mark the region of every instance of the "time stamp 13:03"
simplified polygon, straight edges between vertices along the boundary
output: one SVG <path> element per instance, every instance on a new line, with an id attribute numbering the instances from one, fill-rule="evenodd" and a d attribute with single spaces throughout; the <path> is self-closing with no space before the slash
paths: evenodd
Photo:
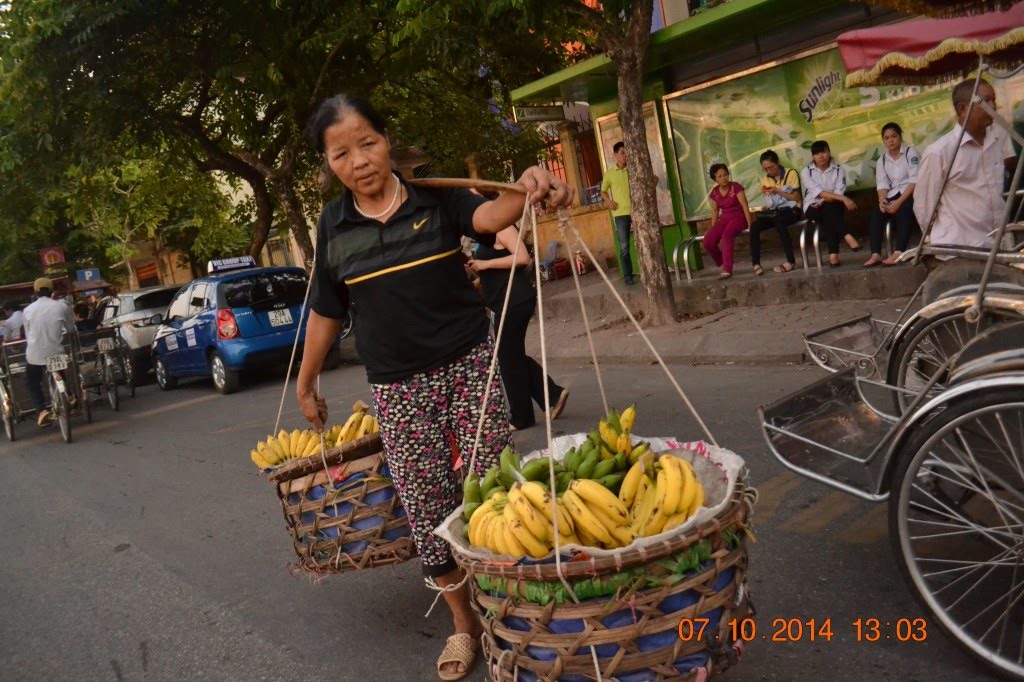
<path id="1" fill-rule="evenodd" d="M 710 638 L 716 640 L 723 636 L 732 641 L 763 641 L 789 643 L 831 641 L 835 636 L 852 635 L 856 641 L 870 643 L 888 641 L 916 643 L 927 641 L 927 621 L 923 618 L 900 618 L 893 620 L 874 618 L 858 618 L 850 622 L 846 633 L 834 631 L 832 618 L 819 619 L 773 618 L 769 628 L 760 627 L 753 617 L 726 620 L 724 630 L 717 625 L 711 626 L 709 618 L 685 618 L 679 621 L 678 635 L 682 641 L 704 641 Z"/>

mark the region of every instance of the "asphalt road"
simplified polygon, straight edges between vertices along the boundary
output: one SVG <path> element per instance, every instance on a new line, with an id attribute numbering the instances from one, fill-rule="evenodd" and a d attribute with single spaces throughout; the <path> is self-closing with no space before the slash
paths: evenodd
<path id="1" fill-rule="evenodd" d="M 95 424 L 75 423 L 76 442 L 65 446 L 55 428 L 40 432 L 32 424 L 19 424 L 19 441 L 0 445 L 0 680 L 111 680 L 248 679 L 435 680 L 434 662 L 451 628 L 442 608 L 424 619 L 433 595 L 422 587 L 416 563 L 315 581 L 288 571 L 292 555 L 276 496 L 249 461 L 248 450 L 274 426 L 283 375 L 270 374 L 249 380 L 238 395 L 218 396 L 208 381 L 185 382 L 171 393 L 146 385 L 116 413 L 98 404 Z M 781 643 L 755 641 L 725 680 L 984 680 L 984 672 L 930 622 L 924 643 L 856 642 L 852 620 L 873 617 L 891 621 L 923 615 L 900 576 L 888 542 L 884 506 L 867 504 L 785 472 L 765 453 L 755 408 L 820 376 L 810 367 L 676 366 L 675 373 L 722 444 L 746 457 L 761 497 L 754 519 L 758 540 L 751 548 L 750 582 L 762 633 L 777 619 L 832 619 L 832 641 Z M 616 405 L 639 402 L 636 433 L 696 439 L 698 429 L 657 366 L 607 366 L 604 380 Z M 565 415 L 556 423 L 560 434 L 592 429 L 601 412 L 592 368 L 560 363 L 552 373 L 573 391 Z M 323 376 L 323 389 L 338 417 L 358 398 L 369 399 L 362 367 L 345 366 Z M 521 451 L 542 445 L 543 426 L 516 434 Z M 289 391 L 284 417 L 285 428 L 303 426 Z M 469 679 L 485 679 L 482 664 Z"/>

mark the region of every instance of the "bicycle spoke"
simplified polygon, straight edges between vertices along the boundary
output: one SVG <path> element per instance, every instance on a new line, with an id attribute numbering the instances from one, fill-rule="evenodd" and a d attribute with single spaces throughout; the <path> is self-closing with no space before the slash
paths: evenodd
<path id="1" fill-rule="evenodd" d="M 998 546 L 1005 549 L 1008 547 L 987 533 L 987 528 L 974 523 L 947 506 L 928 492 L 915 483 L 913 487 L 940 506 L 945 513 L 944 515 L 948 518 L 961 521 L 965 526 L 974 528 Z M 918 501 L 917 505 L 924 511 L 942 515 L 939 510 L 931 509 L 924 507 Z"/>

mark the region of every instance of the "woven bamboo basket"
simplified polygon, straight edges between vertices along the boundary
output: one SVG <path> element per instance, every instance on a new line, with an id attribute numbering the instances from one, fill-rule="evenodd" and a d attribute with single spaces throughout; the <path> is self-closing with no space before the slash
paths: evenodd
<path id="1" fill-rule="evenodd" d="M 379 434 L 373 434 L 309 457 L 292 460 L 267 475 L 275 485 L 300 568 L 315 573 L 338 573 L 403 563 L 416 553 L 406 515 L 386 468 Z"/>
<path id="2" fill-rule="evenodd" d="M 603 678 L 627 682 L 700 679 L 731 666 L 743 649 L 743 643 L 731 641 L 729 622 L 752 614 L 746 582 L 747 561 L 746 530 L 755 494 L 741 481 L 736 486 L 729 504 L 718 516 L 674 538 L 601 557 L 582 556 L 562 564 L 562 574 L 575 589 L 584 579 L 619 580 L 615 594 L 580 602 L 550 600 L 545 606 L 523 598 L 531 584 L 541 583 L 555 589 L 561 585 L 555 563 L 513 564 L 491 563 L 470 557 L 453 547 L 455 558 L 471 577 L 474 605 L 484 627 L 483 647 L 492 679 L 503 682 L 536 680 L 572 682 L 598 680 L 595 664 Z M 680 621 L 697 618 L 708 618 L 703 639 L 680 637 Z M 703 558 L 694 570 L 673 575 L 672 563 L 699 547 Z M 481 589 L 480 582 L 490 585 L 490 590 Z"/>

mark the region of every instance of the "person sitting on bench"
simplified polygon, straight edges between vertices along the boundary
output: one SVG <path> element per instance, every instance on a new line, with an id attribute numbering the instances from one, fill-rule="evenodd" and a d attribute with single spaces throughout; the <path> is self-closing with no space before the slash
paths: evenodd
<path id="1" fill-rule="evenodd" d="M 750 228 L 750 248 L 754 274 L 760 276 L 764 271 L 760 262 L 761 249 L 760 232 L 774 228 L 778 233 L 786 258 L 786 263 L 774 266 L 773 271 L 779 273 L 792 272 L 795 267 L 793 243 L 788 230 L 789 226 L 797 222 L 801 216 L 799 205 L 800 195 L 800 181 L 799 174 L 794 168 L 786 169 L 781 166 L 777 153 L 772 150 L 767 150 L 760 155 L 760 163 L 766 174 L 761 180 L 761 189 L 765 207 L 757 216 Z"/>

